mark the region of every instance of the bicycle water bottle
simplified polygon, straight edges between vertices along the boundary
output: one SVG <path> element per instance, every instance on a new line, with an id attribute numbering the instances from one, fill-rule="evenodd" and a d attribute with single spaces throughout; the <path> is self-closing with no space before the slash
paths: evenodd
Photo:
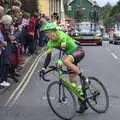
<path id="1" fill-rule="evenodd" d="M 80 84 L 77 88 L 77 92 L 81 95 L 83 95 L 83 90 L 81 85 Z"/>
<path id="2" fill-rule="evenodd" d="M 72 91 L 74 91 L 72 92 L 76 91 L 77 87 L 75 83 L 70 83 L 69 81 L 65 80 L 63 80 L 65 85 Z"/>
<path id="3" fill-rule="evenodd" d="M 67 87 L 70 91 L 74 93 L 78 96 L 83 100 L 84 100 L 83 94 L 84 96 L 83 92 L 82 87 L 81 85 L 78 86 L 74 83 L 70 83 L 69 81 L 65 80 L 63 80 L 65 85 L 66 87 L 67 85 Z"/>
<path id="4" fill-rule="evenodd" d="M 75 83 L 71 83 L 71 87 L 74 91 L 75 90 L 77 89 L 77 85 Z"/>

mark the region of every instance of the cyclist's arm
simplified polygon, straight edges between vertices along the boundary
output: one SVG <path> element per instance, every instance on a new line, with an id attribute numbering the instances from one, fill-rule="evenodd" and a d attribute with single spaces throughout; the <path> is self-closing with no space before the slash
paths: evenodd
<path id="1" fill-rule="evenodd" d="M 47 47 L 48 51 L 47 49 L 47 55 L 45 59 L 44 66 L 44 68 L 48 68 L 46 67 L 50 64 L 52 52 L 53 48 L 50 42 L 48 42 Z"/>
<path id="2" fill-rule="evenodd" d="M 50 64 L 52 52 L 48 51 L 47 55 L 45 59 L 44 66 L 44 68 L 48 68 L 46 67 Z"/>

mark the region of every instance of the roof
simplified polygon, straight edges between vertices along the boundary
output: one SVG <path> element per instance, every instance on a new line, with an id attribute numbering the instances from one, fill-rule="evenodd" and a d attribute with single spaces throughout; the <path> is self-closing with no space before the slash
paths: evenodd
<path id="1" fill-rule="evenodd" d="M 93 5 L 95 5 L 96 0 L 95 2 L 92 0 L 87 0 Z"/>
<path id="2" fill-rule="evenodd" d="M 75 0 L 69 0 L 67 5 L 69 5 Z M 88 0 L 88 3 L 89 1 L 92 5 L 96 4 L 92 1 L 94 0 Z"/>
<path id="3" fill-rule="evenodd" d="M 67 4 L 67 5 L 71 4 L 74 0 L 69 0 Z"/>

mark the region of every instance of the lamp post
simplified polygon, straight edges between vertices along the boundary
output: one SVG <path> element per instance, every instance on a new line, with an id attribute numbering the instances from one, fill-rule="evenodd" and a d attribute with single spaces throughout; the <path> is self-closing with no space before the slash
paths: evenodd
<path id="1" fill-rule="evenodd" d="M 96 0 L 94 0 L 93 3 L 94 3 L 93 7 L 93 11 L 92 16 L 93 16 L 93 20 L 92 20 L 94 24 L 94 31 L 96 31 L 99 20 L 97 7 L 96 2 Z"/>
<path id="2" fill-rule="evenodd" d="M 70 14 L 72 10 L 72 9 L 71 5 L 68 5 L 68 11 L 69 17 L 72 15 Z"/>
<path id="3" fill-rule="evenodd" d="M 86 13 L 85 12 L 86 8 L 82 8 L 82 13 Z M 86 15 L 84 14 L 83 15 L 83 19 L 85 22 L 86 18 Z"/>

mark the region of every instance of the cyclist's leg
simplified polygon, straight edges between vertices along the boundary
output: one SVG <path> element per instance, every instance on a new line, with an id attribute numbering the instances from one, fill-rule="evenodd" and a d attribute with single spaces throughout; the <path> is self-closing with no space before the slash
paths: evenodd
<path id="1" fill-rule="evenodd" d="M 77 74 L 68 68 L 69 74 L 69 79 L 71 83 L 75 83 L 77 86 L 77 78 L 76 80 Z"/>
<path id="2" fill-rule="evenodd" d="M 63 61 L 66 66 L 71 70 L 75 72 L 73 73 L 79 74 L 80 72 L 80 70 L 78 66 L 74 64 L 74 57 L 71 55 L 70 55 L 66 57 L 65 58 Z"/>
<path id="3" fill-rule="evenodd" d="M 77 65 L 77 63 L 78 63 L 83 59 L 85 54 L 84 55 L 84 51 L 78 48 L 78 49 L 66 57 L 64 60 L 65 65 L 67 66 L 70 72 L 69 71 L 70 75 L 69 73 L 70 80 L 71 82 L 76 83 L 77 83 L 76 78 L 77 74 L 80 74 L 80 69 Z"/>
<path id="4" fill-rule="evenodd" d="M 80 72 L 80 70 L 78 66 L 77 67 L 77 63 L 79 63 L 84 57 L 85 56 L 84 51 L 82 53 L 81 49 L 78 49 L 78 50 L 72 53 L 69 57 L 71 57 L 71 60 L 70 58 L 66 58 L 64 61 L 65 63 L 68 67 L 69 72 L 70 74 L 69 73 L 69 78 L 71 82 L 77 84 L 77 80 L 76 79 L 77 74 L 81 73 Z M 78 103 L 79 101 L 80 106 L 79 110 L 76 112 L 80 113 L 84 113 L 87 108 L 86 102 L 81 100 L 78 98 Z"/>

